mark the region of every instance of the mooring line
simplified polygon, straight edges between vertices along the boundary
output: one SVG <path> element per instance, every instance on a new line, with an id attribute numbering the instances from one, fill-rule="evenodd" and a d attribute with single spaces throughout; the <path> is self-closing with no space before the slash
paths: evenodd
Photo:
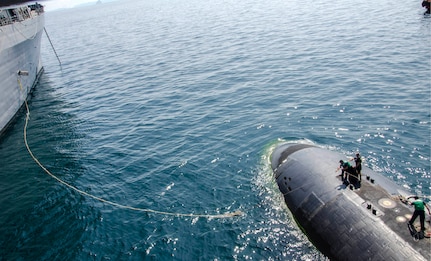
<path id="1" fill-rule="evenodd" d="M 44 26 L 44 31 L 51 46 L 54 52 L 55 56 L 56 56 L 60 66 L 61 69 L 62 67 L 62 65 L 59 57 L 50 38 L 47 31 L 45 27 Z"/>
<path id="2" fill-rule="evenodd" d="M 96 200 L 110 205 L 116 207 L 135 211 L 151 213 L 165 215 L 181 217 L 193 217 L 215 219 L 229 218 L 243 215 L 243 212 L 238 210 L 233 212 L 229 212 L 222 214 L 203 214 L 181 213 L 161 211 L 145 208 L 141 208 L 124 205 L 107 200 L 88 193 L 79 189 L 63 180 L 59 178 L 49 171 L 37 158 L 33 153 L 28 144 L 27 137 L 27 129 L 30 116 L 30 112 L 27 100 L 25 100 L 26 111 L 27 110 L 24 129 L 24 140 L 27 150 L 32 158 L 43 171 L 50 176 L 56 180 L 60 183 L 77 192 L 85 196 L 92 198 Z"/>

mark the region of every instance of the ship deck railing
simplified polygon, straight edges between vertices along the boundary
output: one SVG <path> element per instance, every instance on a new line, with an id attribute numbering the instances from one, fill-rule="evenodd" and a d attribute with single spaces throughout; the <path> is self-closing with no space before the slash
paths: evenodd
<path id="1" fill-rule="evenodd" d="M 0 26 L 3 26 L 12 24 L 16 22 L 20 22 L 37 16 L 44 12 L 43 6 L 38 4 L 34 4 L 36 5 L 31 5 L 24 7 L 22 7 L 7 9 L 0 10 Z"/>

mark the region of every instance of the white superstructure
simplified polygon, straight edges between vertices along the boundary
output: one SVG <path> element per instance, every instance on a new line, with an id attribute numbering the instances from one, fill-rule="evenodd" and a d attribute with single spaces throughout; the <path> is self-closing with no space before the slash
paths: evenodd
<path id="1" fill-rule="evenodd" d="M 26 99 L 28 94 L 37 80 L 42 70 L 40 58 L 41 38 L 44 27 L 44 15 L 43 6 L 37 4 L 9 7 L 0 9 L 0 133 L 3 132 L 8 124 L 13 118 Z"/>

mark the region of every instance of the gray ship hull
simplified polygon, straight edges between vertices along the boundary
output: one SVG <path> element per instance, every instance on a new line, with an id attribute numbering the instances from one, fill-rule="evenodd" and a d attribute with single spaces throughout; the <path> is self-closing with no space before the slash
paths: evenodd
<path id="1" fill-rule="evenodd" d="M 36 11 L 28 11 L 27 16 L 19 20 L 15 19 L 13 23 L 7 22 L 4 16 L 0 17 L 3 18 L 3 23 L 0 27 L 0 134 L 4 131 L 26 99 L 28 94 L 36 82 L 42 70 L 40 59 L 41 38 L 44 26 L 44 17 L 43 13 L 36 13 Z M 9 11 L 3 11 L 3 15 L 9 15 Z"/>
<path id="2" fill-rule="evenodd" d="M 343 155 L 311 145 L 301 144 L 283 144 L 275 149 L 271 158 L 271 163 L 275 178 L 287 204 L 297 223 L 319 250 L 333 260 L 431 260 L 430 238 L 424 238 L 416 241 L 411 235 L 407 225 L 413 210 L 404 200 L 408 193 L 386 178 L 365 167 L 362 170 L 362 180 L 357 187 L 343 182 L 336 171 L 340 159 L 347 159 Z M 426 233 L 430 233 L 428 223 Z"/>

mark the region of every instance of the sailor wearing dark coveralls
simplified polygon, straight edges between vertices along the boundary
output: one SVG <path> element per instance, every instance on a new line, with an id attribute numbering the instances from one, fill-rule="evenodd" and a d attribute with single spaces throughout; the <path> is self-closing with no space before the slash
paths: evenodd
<path id="1" fill-rule="evenodd" d="M 422 5 L 422 7 L 425 7 L 427 9 L 425 13 L 424 12 L 424 16 L 426 14 L 430 14 L 431 12 L 430 8 L 431 6 L 431 0 L 423 0 Z"/>
<path id="2" fill-rule="evenodd" d="M 361 157 L 359 153 L 356 153 L 356 157 L 354 159 L 355 163 L 355 167 L 357 175 L 358 175 L 359 181 L 361 181 L 361 176 L 362 162 Z"/>

